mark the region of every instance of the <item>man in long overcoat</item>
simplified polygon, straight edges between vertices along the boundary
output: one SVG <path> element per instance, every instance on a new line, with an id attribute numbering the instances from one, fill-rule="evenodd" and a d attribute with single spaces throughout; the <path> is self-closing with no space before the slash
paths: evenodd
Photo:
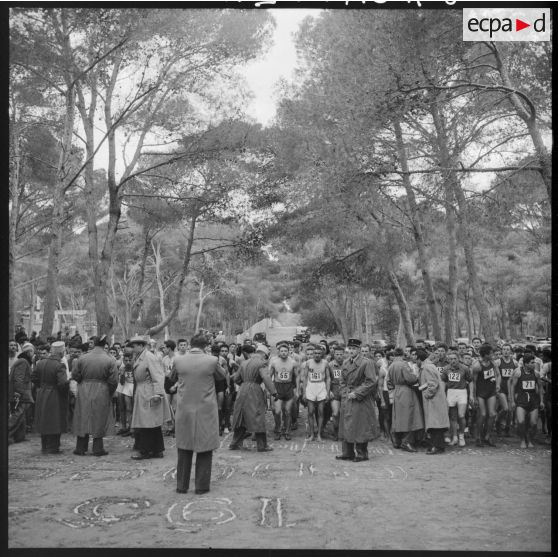
<path id="1" fill-rule="evenodd" d="M 78 383 L 73 423 L 73 431 L 77 438 L 74 454 L 83 455 L 88 451 L 89 436 L 93 436 L 93 444 L 92 451 L 94 456 L 101 456 L 109 454 L 104 450 L 103 438 L 114 423 L 112 404 L 112 396 L 118 384 L 118 372 L 115 359 L 108 355 L 104 349 L 106 342 L 106 336 L 95 338 L 95 344 L 93 349 L 78 359 L 75 369 L 72 373 L 72 378 Z"/>
<path id="2" fill-rule="evenodd" d="M 397 347 L 394 351 L 394 360 L 390 365 L 388 369 L 387 386 L 389 390 L 394 390 L 394 397 L 392 411 L 392 425 L 395 441 L 394 447 L 410 452 L 417 452 L 413 445 L 415 439 L 415 432 L 422 430 L 424 426 L 423 416 L 418 394 L 413 387 L 417 382 L 417 378 L 412 372 L 407 362 L 403 360 L 404 350 Z"/>
<path id="3" fill-rule="evenodd" d="M 220 365 L 217 357 L 205 354 L 204 350 L 208 342 L 207 336 L 197 333 L 191 340 L 189 353 L 175 356 L 171 378 L 173 382 L 178 381 L 175 423 L 176 446 L 178 451 L 177 478 L 177 492 L 184 493 L 188 492 L 193 455 L 196 451 L 195 482 L 195 494 L 201 494 L 208 492 L 210 488 L 212 457 L 213 451 L 219 447 L 219 429 L 218 406 L 214 381 L 221 381 L 225 379 L 225 372 Z"/>
<path id="4" fill-rule="evenodd" d="M 23 344 L 20 354 L 10 369 L 8 390 L 10 403 L 14 403 L 18 400 L 20 408 L 24 411 L 23 415 L 26 425 L 26 430 L 30 431 L 32 419 L 32 415 L 34 400 L 32 393 L 32 385 L 31 380 L 33 359 L 35 352 L 35 347 L 31 343 L 27 342 Z"/>
<path id="5" fill-rule="evenodd" d="M 425 424 L 425 428 L 430 434 L 430 438 L 432 446 L 426 453 L 432 455 L 445 452 L 444 433 L 449 427 L 449 416 L 444 383 L 441 379 L 438 367 L 439 357 L 438 353 L 434 352 L 429 355 L 424 351 L 418 351 L 418 357 L 422 364 L 420 372 L 420 388 L 422 392 Z"/>
<path id="6" fill-rule="evenodd" d="M 32 382 L 37 388 L 35 408 L 35 429 L 41 436 L 41 449 L 43 453 L 60 453 L 60 435 L 67 430 L 68 387 L 69 382 L 65 365 L 61 361 L 65 351 L 64 341 L 56 341 L 51 346 L 51 351 L 49 356 L 38 361 L 32 376 Z"/>
<path id="7" fill-rule="evenodd" d="M 342 442 L 342 454 L 335 457 L 338 459 L 358 462 L 368 460 L 368 442 L 379 436 L 379 427 L 374 407 L 374 400 L 378 378 L 375 363 L 363 357 L 360 353 L 361 340 L 355 339 L 349 339 L 348 346 L 350 357 L 343 362 L 341 370 L 340 386 L 341 400 L 339 426 L 339 438 Z"/>
<path id="8" fill-rule="evenodd" d="M 132 459 L 164 458 L 164 441 L 161 427 L 166 423 L 172 423 L 173 415 L 164 388 L 165 375 L 163 362 L 147 348 L 147 340 L 141 337 L 133 337 L 129 343 L 135 355 L 133 366 L 133 373 L 135 385 L 131 427 L 134 431 L 135 443 L 138 453 L 131 455 Z"/>
<path id="9" fill-rule="evenodd" d="M 274 448 L 267 447 L 267 441 L 265 420 L 266 406 L 266 398 L 261 386 L 262 381 L 269 392 L 277 399 L 277 392 L 268 371 L 268 364 L 266 359 L 269 354 L 269 349 L 261 344 L 256 346 L 254 355 L 241 363 L 239 370 L 233 376 L 234 381 L 241 385 L 235 402 L 232 425 L 234 432 L 233 440 L 229 446 L 230 450 L 237 450 L 241 448 L 243 440 L 247 431 L 255 433 L 258 452 L 270 451 Z"/>

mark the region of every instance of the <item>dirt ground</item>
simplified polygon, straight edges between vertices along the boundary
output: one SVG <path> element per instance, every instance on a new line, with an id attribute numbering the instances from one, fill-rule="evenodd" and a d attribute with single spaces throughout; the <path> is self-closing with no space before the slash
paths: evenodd
<path id="1" fill-rule="evenodd" d="M 522 451 L 516 438 L 501 439 L 497 448 L 456 447 L 439 456 L 405 453 L 380 440 L 369 444 L 370 462 L 355 463 L 335 460 L 339 445 L 331 440 L 305 443 L 304 412 L 291 441 L 272 441 L 272 415 L 268 413 L 268 435 L 274 452 L 258 453 L 252 440 L 246 440 L 247 451 L 228 451 L 231 433 L 222 438 L 221 448 L 214 453 L 211 492 L 202 496 L 175 493 L 176 455 L 174 437 L 165 437 L 165 458 L 137 462 L 130 459 L 132 440 L 111 435 L 104 440 L 109 455 L 102 458 L 72 455 L 75 439 L 69 434 L 63 436 L 63 455 L 41 455 L 39 436 L 31 434 L 28 441 L 9 446 L 9 547 L 15 549 L 35 547 L 154 548 L 196 548 L 422 550 L 524 552 L 549 552 L 551 548 L 551 446 L 539 445 L 534 449 Z"/>

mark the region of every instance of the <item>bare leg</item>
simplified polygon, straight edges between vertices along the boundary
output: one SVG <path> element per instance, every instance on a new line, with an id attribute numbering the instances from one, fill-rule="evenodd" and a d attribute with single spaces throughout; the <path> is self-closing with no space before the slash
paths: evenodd
<path id="1" fill-rule="evenodd" d="M 458 404 L 457 409 L 459 429 L 459 433 L 460 435 L 464 435 L 466 424 L 466 416 L 467 404 Z"/>
<path id="2" fill-rule="evenodd" d="M 526 433 L 527 447 L 532 448 L 534 447 L 533 441 L 534 441 L 536 437 L 538 418 L 538 408 L 529 413 L 529 429 L 526 428 Z"/>
<path id="3" fill-rule="evenodd" d="M 521 442 L 521 448 L 527 448 L 527 437 L 525 421 L 525 415 L 526 415 L 525 411 L 522 407 L 518 406 L 516 408 L 516 412 L 517 432 L 520 438 Z"/>
<path id="4" fill-rule="evenodd" d="M 485 399 L 479 396 L 477 399 L 478 404 L 477 415 L 476 433 L 477 435 L 476 439 L 477 445 L 483 445 L 484 433 L 484 426 L 487 414 Z"/>
<path id="5" fill-rule="evenodd" d="M 457 406 L 452 406 L 454 407 L 449 407 L 450 432 L 450 435 L 452 438 L 457 436 Z"/>
<path id="6" fill-rule="evenodd" d="M 311 440 L 315 440 L 315 430 L 314 426 L 315 414 L 315 402 L 308 400 L 308 422 L 309 430 L 307 439 Z"/>
<path id="7" fill-rule="evenodd" d="M 281 427 L 282 402 L 283 401 L 279 399 L 273 402 L 273 410 L 275 425 L 274 431 L 276 440 L 280 439 Z"/>
<path id="8" fill-rule="evenodd" d="M 491 437 L 495 421 L 497 416 L 496 407 L 497 398 L 494 396 L 487 399 L 487 411 L 488 417 L 486 423 L 486 427 L 485 440 L 489 445 L 493 445 L 493 442 L 491 441 Z"/>
<path id="9" fill-rule="evenodd" d="M 294 399 L 292 398 L 284 402 L 284 421 L 283 428 L 284 426 L 285 439 L 290 439 L 291 424 L 292 412 L 292 408 Z"/>
<path id="10" fill-rule="evenodd" d="M 318 427 L 317 441 L 321 442 L 323 441 L 321 436 L 322 428 L 324 417 L 324 411 L 325 401 L 319 401 L 318 403 L 317 401 L 318 417 L 317 421 Z"/>
<path id="11" fill-rule="evenodd" d="M 331 403 L 332 407 L 332 413 L 334 433 L 334 438 L 337 442 L 338 437 L 339 421 L 339 417 L 340 403 L 338 400 L 332 399 Z"/>

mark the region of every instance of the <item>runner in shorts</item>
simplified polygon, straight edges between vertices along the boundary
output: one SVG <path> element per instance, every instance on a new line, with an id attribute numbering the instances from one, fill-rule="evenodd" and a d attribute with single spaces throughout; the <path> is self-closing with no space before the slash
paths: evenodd
<path id="1" fill-rule="evenodd" d="M 450 352 L 447 356 L 448 364 L 444 369 L 441 376 L 447 387 L 447 401 L 449 409 L 450 427 L 451 438 L 450 445 L 454 445 L 458 444 L 462 447 L 466 446 L 464 435 L 466 423 L 466 412 L 469 400 L 468 393 L 468 388 L 472 381 L 472 376 L 468 367 L 460 363 L 458 354 L 454 352 Z M 474 400 L 471 387 L 470 399 L 472 403 Z"/>
<path id="2" fill-rule="evenodd" d="M 509 382 L 514 372 L 518 367 L 518 363 L 513 357 L 511 345 L 506 343 L 502 347 L 502 353 L 500 358 L 494 362 L 499 366 L 501 377 L 500 391 L 498 395 L 498 403 L 499 407 L 498 416 L 496 427 L 497 432 L 501 431 L 502 422 L 504 425 L 504 436 L 509 436 L 509 432 L 511 419 L 511 414 L 508 403 L 509 397 Z"/>
<path id="3" fill-rule="evenodd" d="M 534 448 L 533 441 L 536 435 L 538 418 L 539 407 L 542 407 L 541 398 L 542 388 L 540 375 L 535 370 L 536 367 L 533 354 L 526 354 L 523 359 L 523 363 L 514 373 L 511 379 L 509 389 L 510 394 L 509 399 L 510 407 L 516 410 L 517 427 L 518 433 L 521 439 L 521 448 Z M 529 420 L 529 425 L 526 425 L 526 416 Z"/>
<path id="4" fill-rule="evenodd" d="M 496 446 L 490 437 L 496 418 L 496 406 L 497 394 L 500 390 L 500 386 L 501 378 L 498 366 L 492 360 L 492 347 L 487 344 L 480 346 L 479 353 L 479 360 L 475 362 L 472 367 L 474 390 L 478 407 L 477 414 L 477 433 L 476 445 L 480 447 L 487 445 L 494 447 Z"/>
<path id="5" fill-rule="evenodd" d="M 308 436 L 309 440 L 323 441 L 321 435 L 323 423 L 324 409 L 324 405 L 329 396 L 330 384 L 330 370 L 329 365 L 323 358 L 323 351 L 322 347 L 318 345 L 313 347 L 313 357 L 305 362 L 301 372 L 303 401 L 306 401 L 308 406 L 308 425 L 309 429 Z M 317 434 L 314 426 L 314 421 L 317 410 Z"/>
<path id="6" fill-rule="evenodd" d="M 341 395 L 340 389 L 341 371 L 342 365 L 345 358 L 345 349 L 344 345 L 336 345 L 333 351 L 333 359 L 330 363 L 330 372 L 331 376 L 330 380 L 331 398 L 332 413 L 334 433 L 334 440 L 338 442 L 339 415 Z"/>
<path id="7" fill-rule="evenodd" d="M 287 342 L 280 342 L 277 347 L 279 352 L 278 356 L 273 357 L 270 361 L 269 368 L 271 377 L 274 382 L 278 397 L 273 404 L 273 411 L 275 423 L 275 440 L 280 440 L 282 434 L 287 441 L 291 439 L 290 433 L 291 427 L 291 408 L 293 403 L 295 391 L 295 385 L 298 390 L 298 366 L 295 360 L 289 356 L 289 347 Z M 282 417 L 283 423 L 281 428 Z"/>

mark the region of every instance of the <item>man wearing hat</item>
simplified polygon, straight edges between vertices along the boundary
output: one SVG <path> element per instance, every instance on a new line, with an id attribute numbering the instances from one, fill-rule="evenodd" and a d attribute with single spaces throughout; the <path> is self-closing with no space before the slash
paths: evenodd
<path id="1" fill-rule="evenodd" d="M 94 337 L 95 341 L 93 349 L 79 358 L 71 377 L 78 383 L 74 414 L 73 431 L 77 438 L 74 455 L 84 455 L 88 450 L 89 438 L 90 434 L 93 439 L 92 453 L 96 456 L 103 456 L 108 454 L 103 445 L 103 438 L 114 423 L 112 404 L 112 396 L 118 384 L 118 372 L 115 361 L 104 349 L 106 342 L 106 336 Z"/>
<path id="2" fill-rule="evenodd" d="M 288 342 L 282 341 L 277 344 L 278 352 L 278 356 L 272 358 L 269 365 L 270 369 L 270 376 L 274 382 L 275 388 L 278 394 L 278 399 L 274 401 L 275 436 L 275 440 L 280 440 L 283 433 L 285 440 L 290 440 L 291 414 L 291 409 L 294 398 L 295 386 L 298 392 L 299 386 L 298 367 L 295 361 L 289 357 L 289 347 Z M 283 415 L 283 428 L 281 428 L 281 421 Z"/>
<path id="3" fill-rule="evenodd" d="M 357 339 L 348 339 L 349 358 L 345 360 L 342 366 L 340 383 L 341 389 L 341 399 L 339 433 L 339 438 L 342 442 L 342 454 L 335 459 L 348 460 L 358 462 L 368 460 L 368 442 L 379 436 L 379 427 L 374 408 L 374 398 L 377 387 L 377 373 L 375 365 L 372 361 L 364 358 L 360 353 L 361 341 Z"/>
<path id="4" fill-rule="evenodd" d="M 69 384 L 66 367 L 62 361 L 65 351 L 65 345 L 63 341 L 56 341 L 51 346 L 49 355 L 37 362 L 32 378 L 33 383 L 37 388 L 37 394 L 35 408 L 35 429 L 41 436 L 41 449 L 43 453 L 60 453 L 60 434 L 67 431 L 68 388 Z"/>
<path id="5" fill-rule="evenodd" d="M 134 431 L 135 443 L 138 453 L 131 455 L 132 459 L 140 460 L 154 457 L 159 458 L 164 457 L 164 442 L 162 432 L 162 426 L 166 423 L 171 423 L 173 417 L 164 388 L 165 375 L 162 361 L 150 351 L 147 345 L 147 340 L 139 336 L 131 338 L 129 342 L 135 356 L 133 367 L 133 373 L 135 385 L 131 427 Z"/>
<path id="6" fill-rule="evenodd" d="M 29 413 L 34 402 L 32 391 L 31 376 L 33 359 L 35 352 L 35 348 L 33 344 L 25 342 L 18 357 L 10 369 L 8 391 L 10 403 L 15 403 L 19 402 L 19 406 L 24 410 L 24 415 L 26 423 L 26 430 L 30 429 Z"/>
<path id="7" fill-rule="evenodd" d="M 241 363 L 239 370 L 233 376 L 234 381 L 241 385 L 235 404 L 232 424 L 234 431 L 234 437 L 228 449 L 235 450 L 241 449 L 242 443 L 247 431 L 255 433 L 258 452 L 273 451 L 267 445 L 265 418 L 266 408 L 266 399 L 263 391 L 260 386 L 262 382 L 276 400 L 278 395 L 267 369 L 267 359 L 270 350 L 263 344 L 258 344 L 255 348 L 255 352 L 252 357 L 246 345 L 242 347 L 242 351 L 247 359 Z"/>

